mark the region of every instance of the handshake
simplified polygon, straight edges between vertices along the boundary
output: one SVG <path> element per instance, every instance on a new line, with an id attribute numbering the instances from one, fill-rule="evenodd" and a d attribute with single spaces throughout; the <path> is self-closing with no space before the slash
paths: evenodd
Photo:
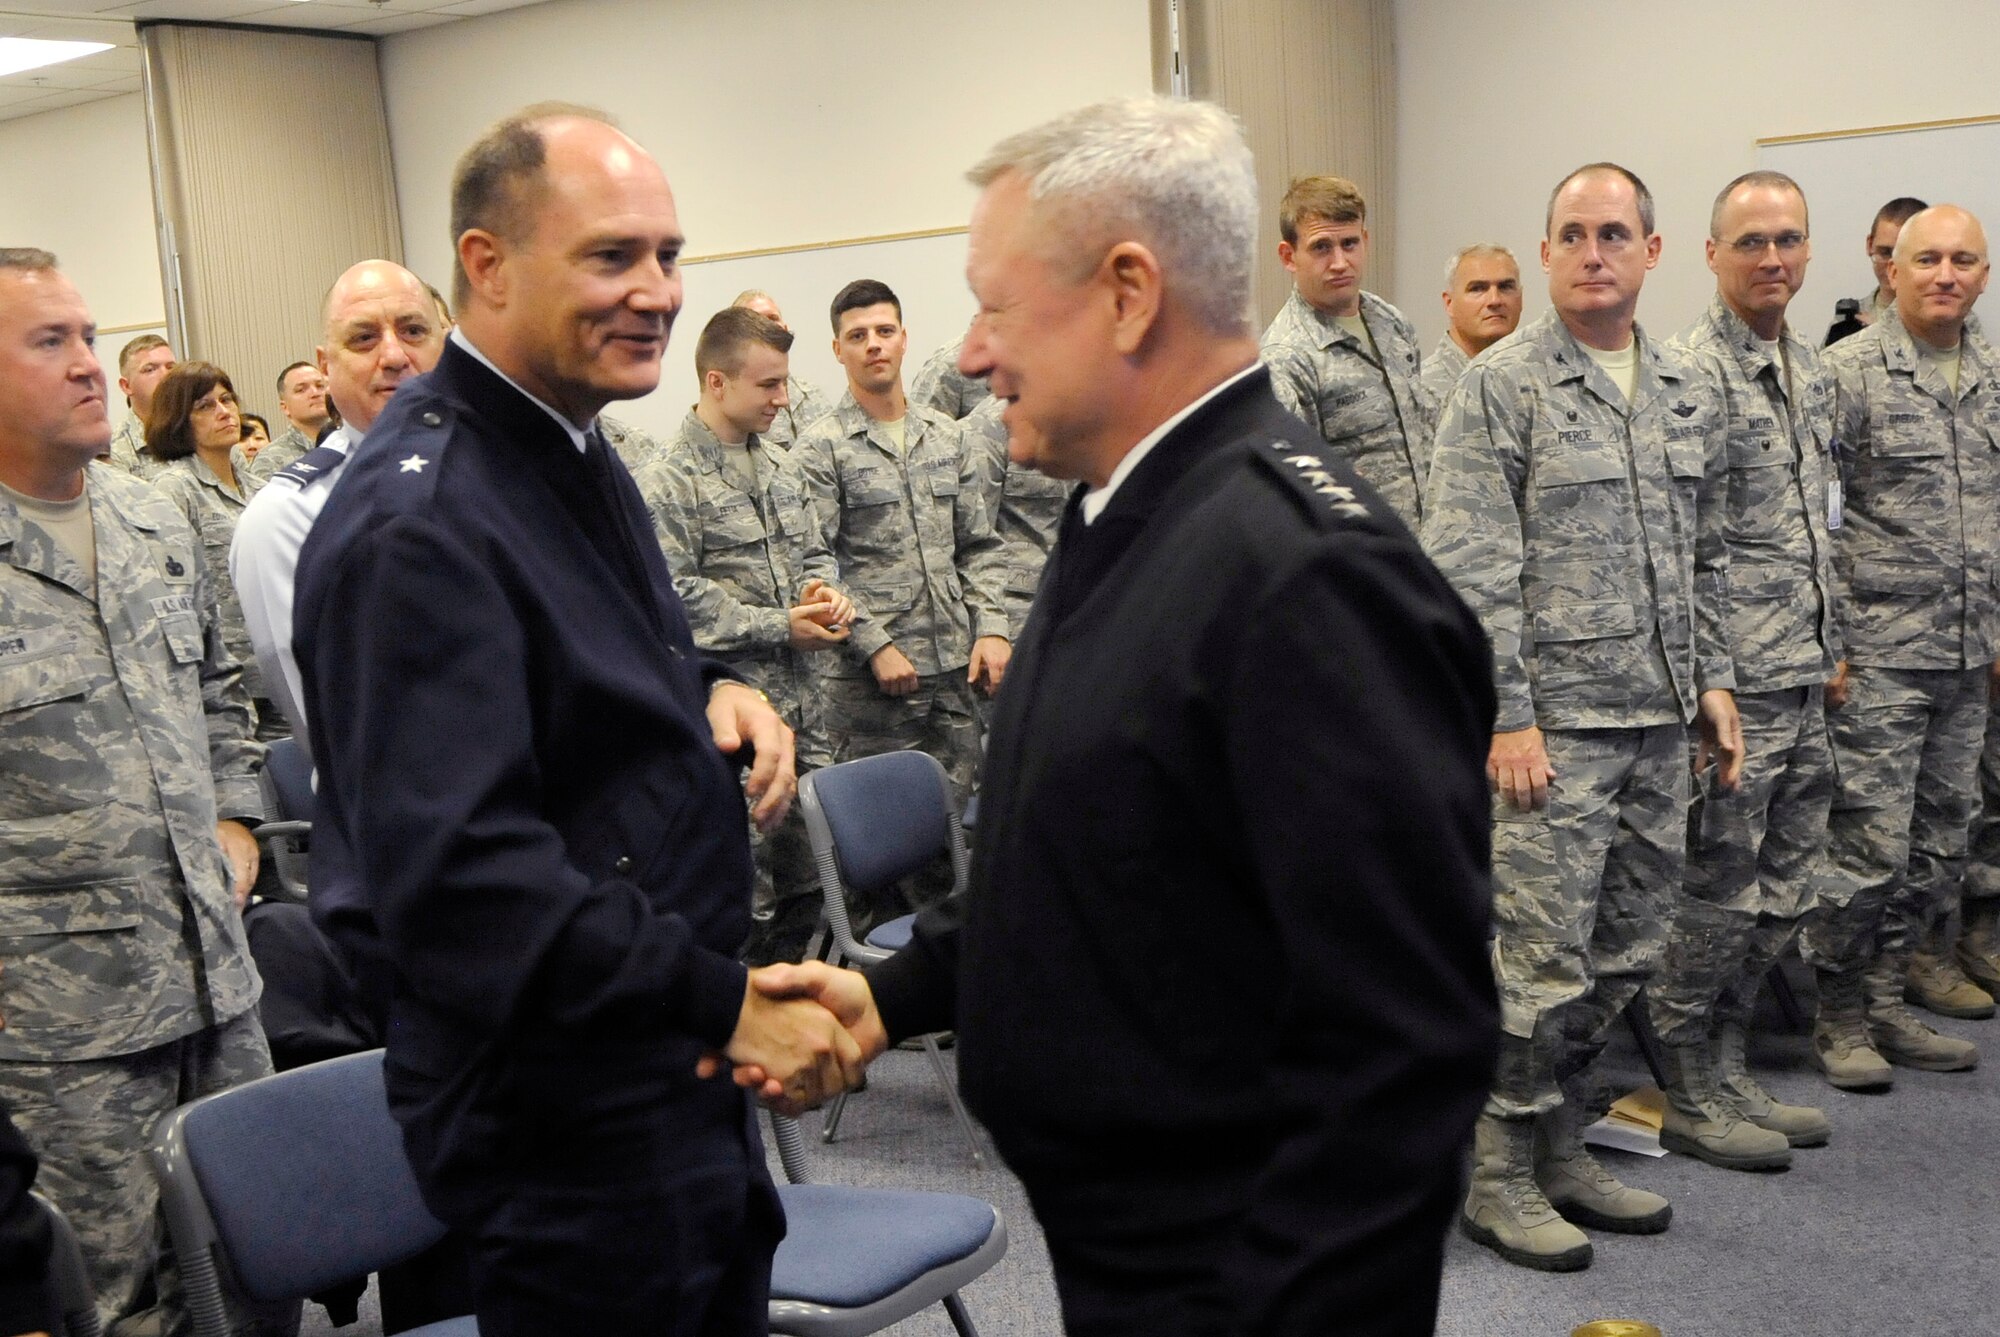
<path id="1" fill-rule="evenodd" d="M 728 1068 L 736 1085 L 755 1092 L 761 1102 L 780 1114 L 797 1115 L 859 1085 L 867 1065 L 888 1047 L 888 1037 L 867 982 L 859 972 L 812 961 L 801 964 L 775 964 L 750 971 L 736 1028 L 723 1050 L 702 1056 L 696 1074 L 705 1080 Z"/>

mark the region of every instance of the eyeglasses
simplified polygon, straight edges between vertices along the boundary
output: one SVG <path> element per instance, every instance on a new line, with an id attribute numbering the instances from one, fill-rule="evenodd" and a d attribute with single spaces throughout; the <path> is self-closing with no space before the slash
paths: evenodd
<path id="1" fill-rule="evenodd" d="M 1760 257 L 1770 246 L 1775 245 L 1780 254 L 1787 256 L 1794 254 L 1808 242 L 1807 234 L 1797 231 L 1788 231 L 1773 236 L 1757 233 L 1746 234 L 1726 244 L 1741 257 Z"/>

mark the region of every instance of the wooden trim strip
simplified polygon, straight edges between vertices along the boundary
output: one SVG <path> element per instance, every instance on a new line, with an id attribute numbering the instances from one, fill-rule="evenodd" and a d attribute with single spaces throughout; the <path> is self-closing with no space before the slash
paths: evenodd
<path id="1" fill-rule="evenodd" d="M 1983 124 L 2000 122 L 2000 115 L 1962 117 L 1840 130 L 1758 138 L 1755 142 L 1757 147 L 1762 147 L 1845 138 L 1862 137 Z"/>
<path id="2" fill-rule="evenodd" d="M 958 225 L 820 242 L 793 244 L 692 256 L 682 256 L 680 262 L 683 266 L 814 251 L 818 251 L 968 233 L 966 225 Z"/>

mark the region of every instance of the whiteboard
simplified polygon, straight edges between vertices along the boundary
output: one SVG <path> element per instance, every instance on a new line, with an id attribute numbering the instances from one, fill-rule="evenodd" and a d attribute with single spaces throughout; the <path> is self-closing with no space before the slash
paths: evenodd
<path id="1" fill-rule="evenodd" d="M 1759 143 L 1757 166 L 1786 173 L 1800 183 L 1808 202 L 1814 251 L 1805 287 L 1793 308 L 1793 325 L 1816 339 L 1832 321 L 1834 304 L 1840 297 L 1866 298 L 1876 284 L 1866 253 L 1867 234 L 1876 211 L 1890 199 L 1908 194 L 1933 204 L 1952 203 L 1966 207 L 1984 222 L 1991 240 L 2000 233 L 2000 117 L 1964 123 L 1862 130 L 1791 142 Z"/>
<path id="2" fill-rule="evenodd" d="M 790 355 L 793 374 L 811 382 L 834 402 L 845 389 L 845 375 L 832 353 L 832 327 L 828 313 L 833 296 L 852 279 L 871 278 L 885 282 L 900 298 L 910 340 L 903 370 L 906 387 L 934 349 L 960 338 L 977 307 L 964 282 L 967 236 L 961 227 L 944 233 L 849 244 L 833 244 L 731 259 L 704 260 L 691 256 L 683 268 L 684 297 L 663 362 L 660 389 L 646 398 L 608 406 L 610 415 L 661 437 L 674 431 L 698 395 L 692 351 L 707 320 L 745 289 L 758 288 L 773 295 L 796 339 Z"/>

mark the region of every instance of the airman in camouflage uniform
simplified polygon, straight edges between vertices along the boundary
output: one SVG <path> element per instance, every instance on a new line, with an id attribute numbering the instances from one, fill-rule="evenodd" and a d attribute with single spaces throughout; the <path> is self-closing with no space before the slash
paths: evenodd
<path id="1" fill-rule="evenodd" d="M 1551 311 L 1481 357 L 1464 373 L 1442 410 L 1422 532 L 1423 547 L 1482 620 L 1493 644 L 1499 707 L 1490 768 L 1497 782 L 1493 855 L 1496 895 L 1494 960 L 1504 1028 L 1500 1073 L 1482 1118 L 1479 1155 L 1462 1220 L 1467 1233 L 1519 1264 L 1561 1271 L 1588 1265 L 1591 1246 L 1570 1220 L 1630 1234 L 1664 1230 L 1672 1210 L 1664 1198 L 1622 1186 L 1582 1148 L 1580 1130 L 1597 1116 L 1602 1094 L 1586 1075 L 1610 1025 L 1655 970 L 1664 947 L 1666 914 L 1682 872 L 1689 784 L 1686 726 L 1698 720 L 1733 772 L 1741 758 L 1729 694 L 1735 683 L 1723 616 L 1728 558 L 1720 524 L 1728 420 L 1717 369 L 1654 343 L 1632 322 L 1639 289 L 1658 249 L 1649 194 L 1629 171 L 1601 164 L 1572 173 L 1551 199 Z"/>
<path id="2" fill-rule="evenodd" d="M 1786 1164 L 1792 1147 L 1822 1145 L 1831 1131 L 1820 1111 L 1778 1103 L 1744 1067 L 1744 1034 L 1764 973 L 1787 947 L 1814 898 L 1815 863 L 1824 845 L 1834 781 L 1822 688 L 1841 656 L 1836 631 L 1829 518 L 1834 383 L 1815 351 L 1785 322 L 1787 305 L 1802 283 L 1809 256 L 1806 202 L 1796 183 L 1778 173 L 1757 171 L 1731 182 L 1716 200 L 1707 250 L 1719 287 L 1708 312 L 1676 341 L 1680 349 L 1710 358 L 1721 369 L 1729 413 L 1726 537 L 1729 546 L 1728 623 L 1746 757 L 1742 782 L 1734 793 L 1699 784 L 1689 824 L 1688 864 L 1660 977 L 1647 989 L 1653 1023 L 1666 1050 L 1670 1104 L 1663 1144 L 1727 1168 L 1760 1169 Z"/>
<path id="3" fill-rule="evenodd" d="M 271 1071 L 255 1009 L 260 990 L 236 901 L 254 877 L 255 845 L 242 823 L 259 818 L 249 697 L 221 639 L 209 574 L 185 519 L 160 491 L 89 459 L 107 443 L 102 374 L 88 345 L 89 317 L 81 298 L 42 251 L 0 251 L 0 473 L 10 482 L 74 469 L 87 527 L 67 501 L 0 493 L 0 916 L 0 1095 L 44 1161 L 40 1184 L 76 1226 L 108 1331 L 117 1334 L 157 1333 L 185 1320 L 157 1216 L 157 1189 L 143 1157 L 155 1120 L 184 1101 Z M 63 331 L 61 348 L 29 347 L 28 327 Z M 265 1316 L 270 1331 L 283 1330 L 283 1312 Z"/>
<path id="4" fill-rule="evenodd" d="M 656 459 L 663 449 L 661 442 L 649 433 L 616 419 L 600 415 L 598 422 L 605 439 L 635 477 L 643 466 Z"/>
<path id="5" fill-rule="evenodd" d="M 1514 332 L 1521 319 L 1522 301 L 1519 267 L 1510 251 L 1494 243 L 1476 243 L 1456 251 L 1448 265 L 1442 301 L 1450 327 L 1430 356 L 1424 359 L 1420 382 L 1432 406 L 1441 405 L 1472 357 Z"/>
<path id="6" fill-rule="evenodd" d="M 1838 784 L 1831 815 L 1822 907 L 1808 923 L 1803 946 L 1819 977 L 1821 1004 L 1814 1037 L 1814 1055 L 1834 1086 L 1885 1087 L 1892 1077 L 1887 1061 L 1941 1072 L 1971 1068 L 1977 1061 L 1976 1045 L 1934 1032 L 1903 1004 L 1905 987 L 1966 990 L 1992 1001 L 1968 981 L 1946 979 L 1949 951 L 1935 934 L 1953 913 L 1978 800 L 1977 771 L 1987 719 L 1989 674 L 2000 644 L 2000 377 L 2000 362 L 1968 316 L 1988 274 L 1984 233 L 1970 213 L 1944 205 L 1911 217 L 1897 239 L 1893 268 L 1897 307 L 1868 328 L 1834 345 L 1825 355 L 1839 382 L 1836 427 L 1845 514 L 1835 553 L 1847 660 L 1828 693 Z M 1913 959 L 1927 944 L 1935 955 L 1912 971 Z"/>
<path id="7" fill-rule="evenodd" d="M 1054 546 L 1069 491 L 1067 484 L 1009 459 L 1007 427 L 1000 421 L 1005 402 L 988 398 L 965 420 L 981 485 L 983 500 L 1004 550 L 1007 571 L 1004 596 L 1012 640 L 1018 641 L 1039 585 L 1043 569 Z"/>
<path id="8" fill-rule="evenodd" d="M 244 683 L 256 704 L 259 738 L 288 736 L 290 731 L 264 683 L 244 619 L 241 604 L 228 570 L 228 555 L 238 521 L 248 501 L 261 484 L 239 474 L 234 490 L 197 454 L 165 464 L 151 481 L 176 505 L 192 527 L 209 572 L 210 587 L 216 596 L 226 650 L 242 666 Z"/>
<path id="9" fill-rule="evenodd" d="M 851 283 L 835 300 L 836 350 L 848 366 L 850 387 L 836 411 L 813 426 L 795 448 L 826 540 L 855 609 L 848 651 L 829 658 L 825 686 L 828 731 L 836 761 L 918 747 L 943 762 L 961 805 L 972 791 L 981 754 L 974 683 L 996 689 L 1012 644 L 1003 596 L 1007 561 L 984 504 L 975 455 L 961 426 L 907 401 L 899 379 L 904 332 L 893 293 L 877 282 Z M 882 418 L 861 404 L 863 394 Z"/>
<path id="10" fill-rule="evenodd" d="M 275 437 L 252 458 L 244 461 L 239 450 L 233 458 L 240 477 L 246 482 L 260 487 L 284 468 L 300 459 L 314 446 L 295 425 L 288 425 L 286 429 Z"/>
<path id="11" fill-rule="evenodd" d="M 956 421 L 963 421 L 991 398 L 985 380 L 966 376 L 958 370 L 958 360 L 965 341 L 962 335 L 938 349 L 928 358 L 911 383 L 909 394 L 911 402 L 933 409 Z"/>
<path id="12" fill-rule="evenodd" d="M 1415 330 L 1394 306 L 1361 288 L 1367 257 L 1366 205 L 1353 184 L 1336 177 L 1316 176 L 1295 180 L 1280 207 L 1280 259 L 1295 276 L 1295 289 L 1262 337 L 1262 354 L 1279 400 L 1322 435 L 1335 455 L 1347 460 L 1414 531 L 1420 522 L 1430 459 L 1431 401 L 1419 382 L 1421 368 Z"/>
<path id="13" fill-rule="evenodd" d="M 1995 677 L 1980 768 L 1981 812 L 1971 835 L 1968 865 L 1962 883 L 1962 932 L 1957 945 L 1957 961 L 1971 980 L 1991 995 L 2000 996 L 2000 673 Z"/>
<path id="14" fill-rule="evenodd" d="M 130 413 L 113 435 L 104 457 L 118 467 L 141 478 L 156 472 L 161 464 L 142 451 L 145 444 L 145 417 L 150 408 L 153 392 L 177 360 L 172 349 L 158 335 L 139 335 L 121 349 L 119 359 L 119 388 L 125 395 Z"/>
<path id="15" fill-rule="evenodd" d="M 311 450 L 330 420 L 327 395 L 328 380 L 326 372 L 312 362 L 300 360 L 285 367 L 274 384 L 287 427 L 273 439 L 246 465 L 237 460 L 238 473 L 259 487 Z"/>
<path id="16" fill-rule="evenodd" d="M 796 768 L 801 775 L 830 762 L 819 683 L 807 656 L 837 650 L 849 635 L 842 627 L 851 615 L 795 458 L 766 446 L 757 433 L 781 408 L 790 333 L 751 311 L 731 306 L 711 319 L 697 346 L 696 363 L 703 380 L 701 403 L 686 415 L 677 434 L 633 476 L 649 507 L 697 645 L 764 693 L 796 732 Z M 801 959 L 818 921 L 818 881 L 800 813 L 794 812 L 769 836 L 750 826 L 756 868 L 752 938 L 743 956 L 752 964 Z M 743 438 L 735 444 L 723 441 L 717 430 Z"/>

